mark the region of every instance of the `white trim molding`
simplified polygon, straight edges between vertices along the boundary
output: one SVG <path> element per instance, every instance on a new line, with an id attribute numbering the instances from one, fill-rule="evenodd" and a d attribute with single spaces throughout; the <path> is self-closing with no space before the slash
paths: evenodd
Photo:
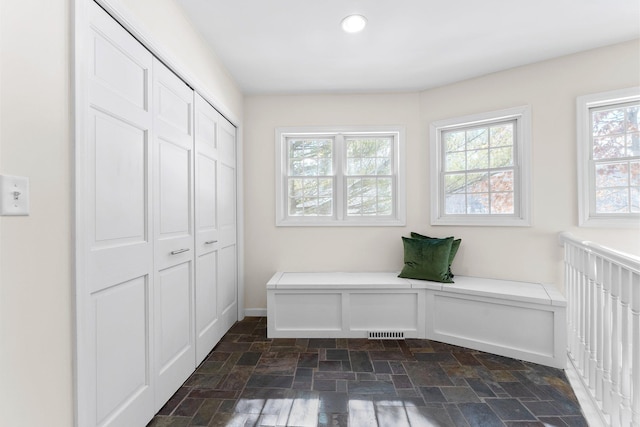
<path id="1" fill-rule="evenodd" d="M 615 214 L 599 215 L 595 213 L 595 177 L 592 154 L 592 133 L 590 115 L 590 110 L 594 108 L 631 102 L 636 102 L 640 100 L 640 87 L 633 87 L 623 89 L 597 93 L 577 97 L 576 104 L 577 132 L 577 170 L 579 226 L 583 227 L 634 228 L 640 227 L 640 214 Z"/>
<path id="2" fill-rule="evenodd" d="M 531 174 L 531 106 L 525 105 L 506 109 L 435 121 L 430 126 L 431 225 L 468 226 L 531 226 L 531 203 L 532 197 Z M 444 164 L 442 142 L 441 137 L 443 132 L 454 129 L 486 125 L 504 122 L 511 120 L 515 122 L 514 156 L 514 214 L 444 214 Z"/>

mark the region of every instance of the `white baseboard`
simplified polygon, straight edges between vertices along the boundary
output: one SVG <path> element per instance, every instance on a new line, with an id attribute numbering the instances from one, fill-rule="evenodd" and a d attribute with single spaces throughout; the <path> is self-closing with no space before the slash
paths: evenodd
<path id="1" fill-rule="evenodd" d="M 584 416 L 587 422 L 590 427 L 604 427 L 609 426 L 609 424 L 604 417 L 597 404 L 585 385 L 570 356 L 567 356 L 568 361 L 565 373 L 572 387 L 581 407 Z"/>
<path id="2" fill-rule="evenodd" d="M 245 316 L 248 317 L 266 317 L 267 315 L 267 309 L 265 308 L 246 308 L 245 311 Z"/>

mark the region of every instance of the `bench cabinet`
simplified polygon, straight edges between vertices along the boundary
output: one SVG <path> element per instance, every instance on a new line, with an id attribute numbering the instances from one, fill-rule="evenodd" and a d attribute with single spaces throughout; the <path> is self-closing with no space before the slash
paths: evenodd
<path id="1" fill-rule="evenodd" d="M 397 278 L 397 272 L 353 273 L 301 273 L 277 272 L 267 284 L 267 325 L 269 338 L 361 338 L 384 339 L 420 338 L 434 340 L 564 369 L 566 361 L 566 325 L 565 318 L 566 300 L 552 285 L 460 276 L 456 276 L 452 284 Z"/>

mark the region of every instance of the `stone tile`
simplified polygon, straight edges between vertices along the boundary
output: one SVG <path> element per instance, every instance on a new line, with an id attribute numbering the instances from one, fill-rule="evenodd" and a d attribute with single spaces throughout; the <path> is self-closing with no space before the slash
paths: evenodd
<path id="1" fill-rule="evenodd" d="M 526 407 L 522 405 L 522 403 L 516 399 L 487 399 L 485 401 L 502 420 L 507 421 L 536 421 L 536 417 L 528 411 Z"/>
<path id="2" fill-rule="evenodd" d="M 221 405 L 222 401 L 215 399 L 203 399 L 203 402 L 193 417 L 189 425 L 201 427 L 202 426 L 207 426 L 214 416 L 218 410 Z"/>
<path id="3" fill-rule="evenodd" d="M 356 372 L 373 372 L 374 368 L 370 359 L 367 351 L 354 351 L 349 351 L 349 356 L 351 363 L 352 370 Z"/>
<path id="4" fill-rule="evenodd" d="M 255 367 L 254 371 L 256 374 L 273 375 L 290 376 L 295 375 L 296 369 L 298 365 L 298 358 L 274 358 L 272 359 L 261 359 Z"/>
<path id="5" fill-rule="evenodd" d="M 376 373 L 384 374 L 385 373 L 389 373 L 389 374 L 393 372 L 389 362 L 387 361 L 374 361 L 373 364 L 373 368 Z"/>
<path id="6" fill-rule="evenodd" d="M 249 351 L 242 354 L 242 355 L 236 363 L 236 365 L 251 366 L 255 366 L 258 362 L 259 361 L 262 354 L 261 352 L 253 352 Z"/>
<path id="7" fill-rule="evenodd" d="M 467 383 L 474 391 L 478 397 L 484 398 L 487 397 L 494 397 L 496 396 L 489 386 L 480 379 L 472 378 L 466 378 L 465 380 Z"/>
<path id="8" fill-rule="evenodd" d="M 320 391 L 336 391 L 336 380 L 314 380 L 313 383 L 313 390 Z"/>
<path id="9" fill-rule="evenodd" d="M 351 350 L 381 350 L 384 348 L 380 340 L 356 339 L 348 339 L 347 342 L 348 348 Z"/>
<path id="10" fill-rule="evenodd" d="M 568 425 L 559 417 L 538 417 L 539 421 L 543 423 L 546 427 L 567 427 Z"/>
<path id="11" fill-rule="evenodd" d="M 231 399 L 235 399 L 239 395 L 239 391 L 231 390 L 224 390 L 202 389 L 194 389 L 189 392 L 189 397 L 197 398 L 212 399 L 225 399 L 223 400 Z"/>
<path id="12" fill-rule="evenodd" d="M 452 403 L 467 402 L 473 402 L 480 403 L 480 400 L 471 387 L 464 386 L 466 387 L 442 387 L 440 388 L 447 401 Z"/>
<path id="13" fill-rule="evenodd" d="M 419 387 L 420 390 L 424 398 L 425 402 L 429 403 L 430 402 L 446 402 L 447 400 L 442 392 L 440 387 Z"/>
<path id="14" fill-rule="evenodd" d="M 208 388 L 215 389 L 221 381 L 228 376 L 224 374 L 206 374 L 194 373 L 187 381 L 185 384 L 186 387 L 201 388 Z"/>
<path id="15" fill-rule="evenodd" d="M 321 371 L 350 371 L 350 365 L 345 365 L 345 362 L 339 361 L 324 361 L 320 360 L 318 364 L 318 369 Z"/>
<path id="16" fill-rule="evenodd" d="M 581 416 L 566 416 L 562 417 L 562 419 L 568 426 L 573 427 L 589 427 L 587 421 Z"/>
<path id="17" fill-rule="evenodd" d="M 319 361 L 317 353 L 300 353 L 297 364 L 298 367 L 314 368 L 318 368 L 318 361 Z"/>
<path id="18" fill-rule="evenodd" d="M 470 427 L 503 427 L 503 423 L 500 419 L 486 403 L 459 403 L 458 407 L 464 416 Z"/>
<path id="19" fill-rule="evenodd" d="M 403 352 L 399 350 L 387 350 L 383 351 L 373 350 L 368 352 L 371 360 L 388 360 L 386 361 L 395 360 L 405 360 L 407 359 Z"/>
<path id="20" fill-rule="evenodd" d="M 378 425 L 386 426 L 403 427 L 412 427 L 407 415 L 405 408 L 396 406 L 375 406 L 376 410 L 376 414 Z"/>
<path id="21" fill-rule="evenodd" d="M 476 366 L 481 365 L 481 362 L 476 359 L 473 353 L 465 352 L 455 352 L 451 354 L 453 355 L 453 356 L 461 365 L 470 366 Z"/>
<path id="22" fill-rule="evenodd" d="M 391 382 L 375 381 L 350 381 L 348 384 L 348 393 L 372 394 L 376 394 L 395 393 L 395 388 Z"/>
<path id="23" fill-rule="evenodd" d="M 348 350 L 342 349 L 328 349 L 326 352 L 326 360 L 330 360 L 349 361 L 349 354 Z"/>
<path id="24" fill-rule="evenodd" d="M 172 417 L 164 416 L 156 416 L 146 427 L 184 427 L 188 426 L 191 419 L 190 417 L 186 417 L 170 416 Z"/>
<path id="25" fill-rule="evenodd" d="M 443 408 L 412 407 L 405 408 L 409 422 L 412 427 L 419 426 L 457 427 L 457 425 L 451 418 L 447 410 Z"/>
<path id="26" fill-rule="evenodd" d="M 455 364 L 457 365 L 458 363 L 457 359 L 450 353 L 435 352 L 433 353 L 416 353 L 414 358 L 418 361 L 436 362 L 440 363 Z"/>
<path id="27" fill-rule="evenodd" d="M 398 375 L 402 374 L 406 374 L 404 367 L 400 361 L 392 361 L 388 362 L 391 369 L 391 373 L 394 374 Z"/>
<path id="28" fill-rule="evenodd" d="M 444 404 L 444 408 L 454 423 L 456 427 L 470 427 L 464 416 L 456 404 Z"/>
<path id="29" fill-rule="evenodd" d="M 356 374 L 356 380 L 361 381 L 372 381 L 379 380 L 378 376 L 375 374 L 370 372 L 366 372 L 360 373 L 361 372 L 357 373 Z M 390 381 L 390 378 L 386 379 Z"/>
<path id="30" fill-rule="evenodd" d="M 227 376 L 216 388 L 223 390 L 243 390 L 249 378 L 253 372 L 253 368 L 244 366 L 236 366 Z"/>
<path id="31" fill-rule="evenodd" d="M 270 375 L 252 374 L 247 383 L 247 387 L 277 388 L 290 388 L 293 382 L 293 376 L 282 376 Z"/>
<path id="32" fill-rule="evenodd" d="M 349 400 L 349 396 L 347 393 L 339 392 L 318 392 L 319 406 L 319 411 L 322 412 L 336 414 L 334 413 L 339 413 L 346 414 L 348 411 Z"/>
<path id="33" fill-rule="evenodd" d="M 322 413 L 322 412 L 318 414 L 318 427 L 348 427 L 349 418 L 348 414 L 338 414 Z"/>
<path id="34" fill-rule="evenodd" d="M 510 396 L 515 397 L 535 397 L 531 390 L 523 384 L 519 382 L 499 382 L 500 387 L 507 392 Z"/>
<path id="35" fill-rule="evenodd" d="M 193 417 L 196 413 L 202 404 L 205 399 L 197 399 L 186 397 L 174 411 L 172 415 L 176 416 L 180 416 Z"/>
<path id="36" fill-rule="evenodd" d="M 314 373 L 314 379 L 327 380 L 356 380 L 356 373 L 352 372 L 324 372 L 318 371 Z"/>
<path id="37" fill-rule="evenodd" d="M 319 339 L 315 338 L 317 339 L 309 339 L 308 345 L 307 348 L 310 349 L 324 348 L 327 349 L 335 349 L 336 347 L 336 339 Z"/>
<path id="38" fill-rule="evenodd" d="M 407 375 L 392 375 L 391 378 L 396 389 L 408 389 L 413 388 L 413 384 L 412 383 Z"/>
<path id="39" fill-rule="evenodd" d="M 539 417 L 542 416 L 547 416 L 562 415 L 561 411 L 551 402 L 547 401 L 530 401 L 528 402 L 523 402 L 523 403 L 531 413 Z"/>
<path id="40" fill-rule="evenodd" d="M 285 415 L 287 425 L 303 427 L 316 427 L 318 422 L 318 410 L 319 404 L 317 392 L 296 392 L 291 400 L 291 406 L 287 415 L 286 410 L 282 410 L 278 418 L 278 422 L 279 426 Z"/>
<path id="41" fill-rule="evenodd" d="M 453 386 L 453 384 L 443 369 L 437 364 L 426 362 L 404 362 L 404 367 L 407 373 L 412 379 L 413 384 L 416 386 Z"/>
<path id="42" fill-rule="evenodd" d="M 485 353 L 475 355 L 475 358 L 481 362 L 482 364 L 490 370 L 527 370 L 527 367 L 521 362 L 517 360 L 508 358 L 501 356 Z"/>

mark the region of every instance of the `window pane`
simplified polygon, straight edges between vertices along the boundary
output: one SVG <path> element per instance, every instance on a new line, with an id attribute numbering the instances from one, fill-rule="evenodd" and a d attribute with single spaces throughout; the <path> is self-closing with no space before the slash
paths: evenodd
<path id="1" fill-rule="evenodd" d="M 486 193 L 478 193 L 476 194 L 469 194 L 467 197 L 467 214 L 489 214 L 489 195 Z"/>
<path id="2" fill-rule="evenodd" d="M 631 198 L 630 202 L 631 206 L 630 205 L 631 212 L 636 213 L 640 212 L 640 187 L 631 187 L 630 192 L 630 198 Z"/>
<path id="3" fill-rule="evenodd" d="M 500 148 L 490 149 L 490 156 L 491 160 L 490 165 L 491 168 L 498 168 L 511 166 L 514 164 L 513 159 L 513 147 L 504 147 Z"/>
<path id="4" fill-rule="evenodd" d="M 455 132 L 447 132 L 443 135 L 445 147 L 445 152 L 449 152 L 460 151 L 465 150 L 465 131 L 457 131 Z"/>
<path id="5" fill-rule="evenodd" d="M 596 213 L 624 213 L 629 212 L 629 193 L 628 189 L 614 188 L 606 189 L 596 191 Z"/>
<path id="6" fill-rule="evenodd" d="M 391 159 L 393 142 L 393 138 L 383 137 L 378 138 L 373 137 L 369 138 L 346 138 L 347 166 L 346 170 L 348 175 L 388 175 L 392 174 L 392 163 Z"/>
<path id="7" fill-rule="evenodd" d="M 513 171 L 510 170 L 508 171 L 493 172 L 490 177 L 491 191 L 494 192 L 514 192 L 513 181 Z"/>
<path id="8" fill-rule="evenodd" d="M 481 193 L 488 192 L 489 186 L 488 173 L 467 173 L 466 193 Z"/>
<path id="9" fill-rule="evenodd" d="M 482 169 L 487 169 L 489 166 L 489 150 L 478 150 L 476 151 L 469 151 L 467 155 L 467 170 Z"/>
<path id="10" fill-rule="evenodd" d="M 478 128 L 466 131 L 466 145 L 467 150 L 479 149 L 488 147 L 488 128 Z"/>
<path id="11" fill-rule="evenodd" d="M 332 153 L 333 145 L 331 139 L 289 139 L 289 174 L 298 176 L 332 175 Z"/>
<path id="12" fill-rule="evenodd" d="M 640 186 L 640 162 L 631 162 L 630 165 L 630 185 L 635 186 Z"/>
<path id="13" fill-rule="evenodd" d="M 333 180 L 330 178 L 296 178 L 290 179 L 288 184 L 289 193 L 288 197 L 289 215 L 294 216 L 328 216 L 333 214 L 333 205 L 332 201 L 333 189 Z"/>
<path id="14" fill-rule="evenodd" d="M 615 187 L 628 186 L 628 165 L 625 163 L 618 163 L 614 164 L 596 164 L 596 188 L 611 187 Z"/>
<path id="15" fill-rule="evenodd" d="M 625 136 L 617 136 L 615 137 L 604 137 L 594 138 L 593 143 L 593 160 L 604 159 L 608 159 L 624 157 L 625 155 Z"/>
<path id="16" fill-rule="evenodd" d="M 453 194 L 451 195 L 445 195 L 445 210 L 446 214 L 466 214 L 466 198 L 465 194 Z"/>
<path id="17" fill-rule="evenodd" d="M 448 174 L 444 176 L 445 182 L 445 193 L 447 194 L 464 192 L 466 184 L 466 174 L 462 173 L 463 174 Z"/>
<path id="18" fill-rule="evenodd" d="M 500 192 L 498 193 L 491 193 L 491 214 L 514 214 L 514 196 L 513 192 Z"/>
<path id="19" fill-rule="evenodd" d="M 377 189 L 379 198 L 392 198 L 392 191 L 393 187 L 391 178 L 379 178 L 377 181 Z"/>
<path id="20" fill-rule="evenodd" d="M 445 164 L 445 171 L 462 171 L 466 169 L 466 152 L 456 152 L 454 153 L 450 153 L 446 155 Z"/>
<path id="21" fill-rule="evenodd" d="M 495 147 L 513 145 L 513 123 L 496 126 L 492 126 L 490 129 L 490 143 L 491 147 Z"/>
<path id="22" fill-rule="evenodd" d="M 627 134 L 627 151 L 626 155 L 631 157 L 632 156 L 640 156 L 640 132 L 634 132 Z"/>
<path id="23" fill-rule="evenodd" d="M 640 117 L 638 113 L 640 112 L 640 105 L 635 105 L 627 108 L 626 115 L 627 113 L 626 120 L 627 118 L 626 124 L 626 128 L 627 132 L 634 132 L 640 130 Z"/>
<path id="24" fill-rule="evenodd" d="M 625 131 L 625 108 L 613 108 L 611 109 L 592 111 L 593 134 L 595 136 L 619 134 Z"/>

